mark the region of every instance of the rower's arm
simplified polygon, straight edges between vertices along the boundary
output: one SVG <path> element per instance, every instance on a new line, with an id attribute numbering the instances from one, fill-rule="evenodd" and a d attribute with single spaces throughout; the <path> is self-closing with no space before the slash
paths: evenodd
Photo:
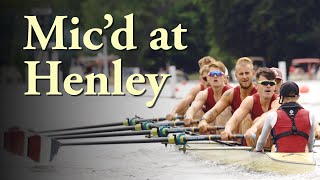
<path id="1" fill-rule="evenodd" d="M 317 123 L 315 119 L 315 117 L 313 113 L 310 113 L 310 121 L 311 125 L 309 137 L 308 142 L 308 148 L 309 152 L 312 152 L 313 150 L 314 141 L 315 135 L 315 131 L 316 123 Z"/>
<path id="2" fill-rule="evenodd" d="M 200 110 L 205 103 L 207 98 L 207 93 L 208 95 L 207 91 L 202 91 L 198 93 L 195 99 L 191 105 L 188 109 L 185 115 L 185 119 L 193 119 L 195 114 Z"/>
<path id="3" fill-rule="evenodd" d="M 262 131 L 257 142 L 256 149 L 256 151 L 261 151 L 264 146 L 271 131 L 273 127 L 273 123 L 274 124 L 276 123 L 271 121 L 276 121 L 277 117 L 277 113 L 275 112 L 270 112 L 266 117 L 266 119 L 265 119 Z"/>
<path id="4" fill-rule="evenodd" d="M 226 124 L 225 127 L 225 131 L 228 132 L 232 133 L 240 123 L 250 112 L 253 107 L 253 97 L 251 96 L 249 96 L 245 98 L 238 109 L 237 109 L 229 120 Z"/>
<path id="5" fill-rule="evenodd" d="M 271 105 L 271 109 L 268 111 L 274 111 L 278 109 L 281 105 L 280 103 L 279 105 L 279 97 L 277 98 L 273 101 Z"/>
<path id="6" fill-rule="evenodd" d="M 198 84 L 197 86 L 193 87 L 187 95 L 174 107 L 171 113 L 174 115 L 175 114 L 181 114 L 181 112 L 193 102 L 196 96 L 201 90 Z"/>
<path id="7" fill-rule="evenodd" d="M 315 118 L 315 128 L 314 126 L 315 131 L 315 135 L 316 139 L 318 139 L 319 141 L 320 137 L 320 126 L 317 120 L 317 118 Z"/>
<path id="8" fill-rule="evenodd" d="M 277 110 L 280 106 L 278 99 L 278 98 L 274 100 L 271 105 L 271 109 L 268 111 L 264 113 L 259 117 L 258 117 L 254 120 L 253 125 L 248 129 L 251 131 L 256 133 L 256 132 L 258 129 L 262 129 L 265 119 L 268 113 L 271 112 L 277 111 Z"/>
<path id="9" fill-rule="evenodd" d="M 213 122 L 219 114 L 223 112 L 230 104 L 233 97 L 233 88 L 228 90 L 227 90 L 222 96 L 219 101 L 215 104 L 216 105 L 203 115 L 203 119 L 204 119 L 209 123 Z"/>

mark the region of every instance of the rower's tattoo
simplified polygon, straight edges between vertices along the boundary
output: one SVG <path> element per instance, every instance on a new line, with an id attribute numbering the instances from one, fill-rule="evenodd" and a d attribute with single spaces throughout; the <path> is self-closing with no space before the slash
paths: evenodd
<path id="1" fill-rule="evenodd" d="M 232 93 L 231 92 L 227 92 L 222 95 L 224 96 L 228 96 Z"/>

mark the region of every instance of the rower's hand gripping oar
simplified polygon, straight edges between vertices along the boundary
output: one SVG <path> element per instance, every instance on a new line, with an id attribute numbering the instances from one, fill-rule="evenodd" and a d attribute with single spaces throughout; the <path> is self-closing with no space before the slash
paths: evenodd
<path id="1" fill-rule="evenodd" d="M 58 151 L 61 146 L 72 146 L 91 145 L 97 145 L 118 144 L 125 144 L 146 143 L 156 143 L 158 142 L 163 143 L 180 145 L 184 145 L 188 142 L 193 141 L 214 141 L 220 139 L 221 139 L 221 135 L 206 135 L 192 136 L 188 136 L 184 134 L 169 134 L 168 137 L 149 138 L 147 139 L 140 139 L 118 140 L 102 141 L 84 142 L 61 143 L 55 140 L 52 140 L 50 144 L 50 148 L 46 148 L 49 150 L 49 155 L 47 155 L 47 159 L 51 161 Z M 34 160 L 38 162 L 45 158 L 41 157 L 40 158 L 40 153 L 36 154 L 36 153 L 33 154 L 37 156 L 35 156 L 29 157 Z M 242 134 L 235 134 L 234 133 L 233 138 L 242 138 L 245 136 Z"/>

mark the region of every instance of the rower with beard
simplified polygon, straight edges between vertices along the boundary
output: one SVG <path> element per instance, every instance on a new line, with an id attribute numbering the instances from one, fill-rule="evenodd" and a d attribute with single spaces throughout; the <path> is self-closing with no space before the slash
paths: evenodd
<path id="1" fill-rule="evenodd" d="M 235 112 L 239 107 L 243 99 L 244 99 L 248 96 L 255 94 L 257 91 L 252 82 L 253 78 L 253 64 L 250 59 L 246 57 L 238 58 L 235 68 L 235 75 L 239 83 L 237 87 L 230 89 L 224 93 L 220 100 L 218 101 L 214 107 L 204 114 L 198 126 L 199 128 L 200 134 L 207 134 L 207 128 L 209 123 L 215 122 L 217 117 L 226 109 L 231 106 L 232 112 Z M 244 122 L 242 126 L 248 126 L 246 123 L 251 121 L 249 115 Z M 223 119 L 228 120 L 227 116 Z"/>
<path id="2" fill-rule="evenodd" d="M 221 62 L 214 62 L 213 64 L 207 65 L 205 70 L 207 73 L 207 80 L 210 85 L 210 87 L 205 90 L 200 92 L 196 97 L 194 101 L 190 107 L 186 112 L 184 121 L 186 126 L 190 126 L 191 125 L 191 121 L 196 118 L 202 117 L 204 111 L 205 112 L 206 112 L 212 108 L 219 100 L 224 92 L 233 87 L 230 86 L 225 84 L 226 77 L 225 76 L 225 69 L 226 69 L 223 63 Z M 199 117 L 199 111 L 203 113 Z M 229 110 L 229 118 L 231 114 Z"/>
<path id="3" fill-rule="evenodd" d="M 221 134 L 221 139 L 226 140 L 230 139 L 232 137 L 232 133 L 236 132 L 237 128 L 244 118 L 249 114 L 251 115 L 252 121 L 272 109 L 277 109 L 280 105 L 278 101 L 278 95 L 274 93 L 276 84 L 275 79 L 276 78 L 275 73 L 270 69 L 265 67 L 258 69 L 256 75 L 257 83 L 257 87 L 258 93 L 251 96 L 246 97 L 240 106 L 227 123 L 224 130 Z M 246 143 L 242 144 L 246 146 Z"/>
<path id="4" fill-rule="evenodd" d="M 171 113 L 167 114 L 166 117 L 167 120 L 173 120 L 175 119 L 175 115 L 184 115 L 189 107 L 190 107 L 191 103 L 194 101 L 197 94 L 202 91 L 209 87 L 210 87 L 210 85 L 207 81 L 206 77 L 208 72 L 204 73 L 204 66 L 207 65 L 211 64 L 216 61 L 215 59 L 209 56 L 205 56 L 198 61 L 199 69 L 200 67 L 199 74 L 199 81 L 200 83 L 191 88 L 191 89 L 187 95 L 172 109 Z"/>

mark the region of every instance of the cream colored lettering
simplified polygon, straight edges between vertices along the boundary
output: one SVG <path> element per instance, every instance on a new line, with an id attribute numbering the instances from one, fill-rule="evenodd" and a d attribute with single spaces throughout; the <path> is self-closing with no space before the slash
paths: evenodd
<path id="1" fill-rule="evenodd" d="M 40 94 L 37 90 L 36 85 L 37 87 L 37 79 L 49 79 L 50 81 L 50 91 L 45 95 L 62 95 L 62 93 L 58 91 L 58 65 L 62 62 L 60 61 L 47 61 L 46 63 L 50 65 L 50 75 L 46 76 L 47 75 L 37 76 L 36 72 L 37 64 L 41 63 L 38 61 L 25 61 L 26 64 L 28 64 L 28 91 L 25 93 L 23 94 L 28 95 L 40 95 Z"/>
<path id="2" fill-rule="evenodd" d="M 84 87 L 77 90 L 73 89 L 71 85 L 74 84 L 83 84 L 84 80 L 79 74 L 70 74 L 64 79 L 63 86 L 66 93 L 73 96 L 80 95 L 82 92 L 85 95 L 107 95 L 105 96 L 114 95 L 126 95 L 122 90 L 122 77 L 121 73 L 122 71 L 121 58 L 112 62 L 114 65 L 114 88 L 112 94 L 108 90 L 108 77 L 104 74 L 91 74 L 84 76 L 87 82 L 86 86 L 86 92 L 84 92 Z M 59 90 L 59 81 L 58 77 L 59 65 L 62 61 L 49 61 L 45 62 L 50 66 L 50 75 L 37 75 L 37 65 L 41 62 L 37 61 L 24 61 L 28 66 L 28 91 L 23 94 L 28 95 L 41 95 L 41 93 L 37 92 L 37 79 L 48 80 L 50 81 L 50 90 L 45 94 L 50 96 L 55 95 L 63 95 Z M 131 74 L 126 81 L 126 88 L 129 93 L 135 96 L 139 96 L 144 94 L 147 90 L 143 88 L 139 90 L 134 87 L 135 84 L 145 84 L 147 80 L 149 81 L 153 92 L 153 100 L 146 102 L 146 106 L 150 108 L 154 106 L 166 82 L 171 75 L 167 74 L 145 74 L 144 76 L 140 74 Z M 95 80 L 99 78 L 100 86 L 100 90 L 98 94 L 95 90 Z M 158 85 L 157 78 L 162 78 Z"/>
<path id="3" fill-rule="evenodd" d="M 83 83 L 83 81 L 82 77 L 78 74 L 70 74 L 69 77 L 68 75 L 64 81 L 64 85 L 65 91 L 69 94 L 73 96 L 76 96 L 82 93 L 83 92 L 83 88 L 81 88 L 78 90 L 74 90 L 71 86 L 71 84 L 79 84 Z"/>
<path id="4" fill-rule="evenodd" d="M 60 49 L 62 50 L 67 49 L 63 44 L 63 20 L 68 17 L 66 16 L 56 16 L 56 17 L 52 26 L 46 38 L 37 20 L 37 16 L 24 16 L 28 21 L 28 33 L 27 46 L 22 49 L 29 50 L 34 50 L 37 48 L 33 46 L 32 45 L 32 29 L 34 30 L 35 34 L 37 37 L 41 46 L 42 50 L 45 50 L 51 37 L 54 30 L 56 30 L 56 46 L 51 49 Z"/>
<path id="5" fill-rule="evenodd" d="M 137 49 L 137 46 L 134 45 L 134 37 L 133 28 L 134 30 L 133 14 L 128 14 L 130 15 L 125 16 L 126 20 L 126 28 L 121 28 L 117 29 L 112 35 L 111 38 L 111 42 L 113 46 L 113 47 L 119 50 L 130 50 Z M 126 35 L 126 42 L 125 46 L 121 45 L 119 41 L 119 37 L 121 32 L 124 32 Z"/>
<path id="6" fill-rule="evenodd" d="M 134 86 L 134 84 L 142 84 L 146 83 L 144 76 L 143 76 L 140 74 L 134 74 L 130 76 L 129 76 L 127 81 L 126 84 L 127 91 L 131 94 L 135 96 L 139 96 L 143 94 L 144 92 L 145 94 L 146 89 L 144 88 L 141 90 L 136 90 Z"/>
<path id="7" fill-rule="evenodd" d="M 150 101 L 146 103 L 146 106 L 150 108 L 154 106 L 155 104 L 155 103 L 159 97 L 160 93 L 162 90 L 165 84 L 165 83 L 171 75 L 169 74 L 160 74 L 161 80 L 160 84 L 158 86 L 157 80 L 158 74 L 145 74 L 145 75 L 149 80 L 151 86 L 154 93 L 154 98 Z"/>
<path id="8" fill-rule="evenodd" d="M 177 50 L 183 50 L 187 48 L 189 46 L 183 46 L 182 43 L 182 34 L 183 32 L 187 32 L 187 29 L 183 29 L 181 28 L 181 24 L 179 24 L 176 28 L 171 31 L 174 33 L 174 45 Z"/>

